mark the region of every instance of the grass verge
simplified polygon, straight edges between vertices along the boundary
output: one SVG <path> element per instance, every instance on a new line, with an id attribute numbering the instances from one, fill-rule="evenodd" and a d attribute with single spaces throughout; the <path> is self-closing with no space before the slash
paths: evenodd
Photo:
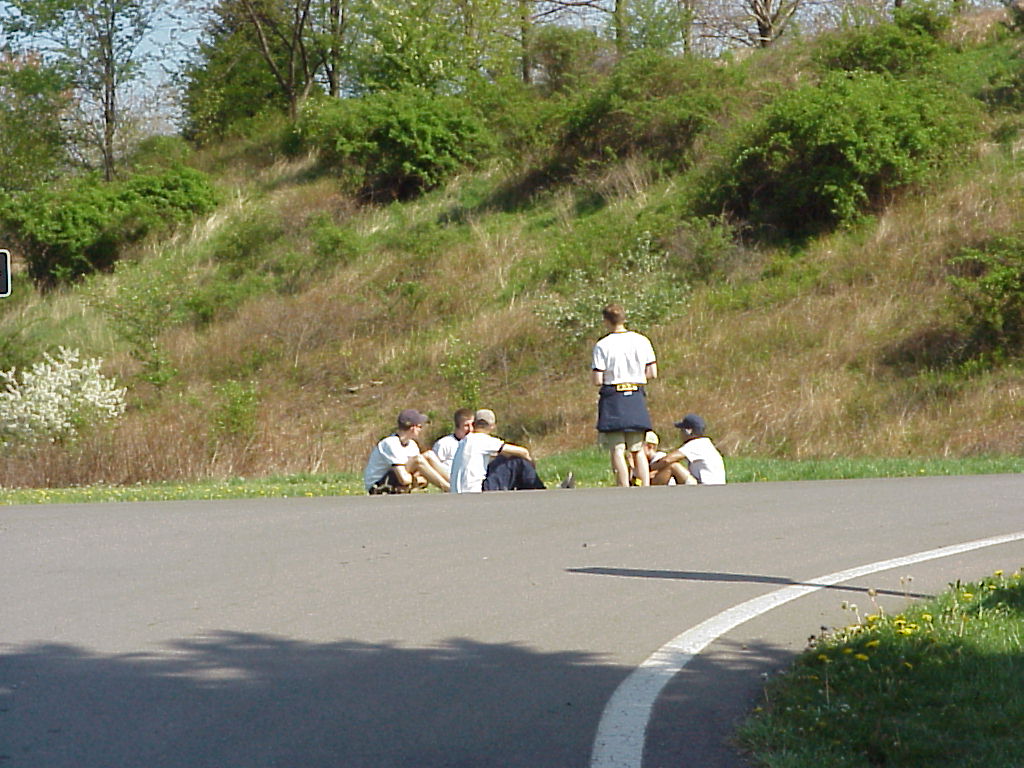
<path id="1" fill-rule="evenodd" d="M 0 488 L 0 505 L 48 503 L 191 500 L 238 498 L 275 498 L 360 495 L 364 493 L 360 473 L 345 472 L 200 481 L 189 483 L 167 483 L 124 485 L 88 485 L 64 488 Z M 951 459 L 863 459 L 859 458 L 808 460 L 749 458 L 726 458 L 729 482 L 751 482 L 983 474 L 1024 473 L 1024 457 L 1004 456 Z M 614 484 L 605 452 L 592 448 L 539 458 L 537 462 L 540 477 L 552 488 L 572 470 L 578 487 L 602 487 Z"/>
<path id="2" fill-rule="evenodd" d="M 739 741 L 766 768 L 849 768 L 882 765 L 898 768 L 918 768 L 922 766 L 1016 768 L 1024 762 L 1024 674 L 1021 637 L 1024 632 L 1024 581 L 1019 570 L 1008 577 L 1000 571 L 974 585 L 951 584 L 947 593 L 891 616 L 879 611 L 850 626 L 815 638 L 789 671 L 766 684 L 763 703 L 740 728 Z"/>

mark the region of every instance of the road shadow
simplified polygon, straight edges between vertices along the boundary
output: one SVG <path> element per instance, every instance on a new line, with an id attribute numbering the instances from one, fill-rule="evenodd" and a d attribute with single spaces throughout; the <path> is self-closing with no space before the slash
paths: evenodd
<path id="1" fill-rule="evenodd" d="M 258 633 L 222 632 L 168 643 L 154 653 L 102 654 L 64 643 L 0 649 L 0 768 L 583 768 L 587 768 L 598 723 L 607 700 L 632 670 L 595 655 L 581 652 L 540 652 L 518 644 L 492 644 L 457 638 L 424 649 L 358 642 L 313 643 Z M 730 649 L 720 641 L 712 653 L 696 657 L 664 690 L 648 733 L 644 768 L 693 764 L 708 768 L 744 768 L 746 764 L 732 741 L 733 729 L 760 694 L 760 672 L 788 665 L 792 652 L 767 645 Z"/>
<path id="2" fill-rule="evenodd" d="M 71 645 L 46 644 L 8 649 L 0 657 L 0 768 L 357 768 L 586 767 L 602 705 L 629 671 L 586 652 L 543 653 L 515 644 L 490 644 L 457 638 L 427 649 L 357 642 L 312 643 L 263 634 L 222 632 L 169 643 L 153 654 L 104 655 Z"/>
<path id="3" fill-rule="evenodd" d="M 717 582 L 732 582 L 759 583 L 786 586 L 810 586 L 832 591 L 852 592 L 866 594 L 870 591 L 875 594 L 917 599 L 933 597 L 931 595 L 906 591 L 898 591 L 846 585 L 824 585 L 813 582 L 802 582 L 785 577 L 719 572 L 684 571 L 602 567 L 568 568 L 568 573 L 633 578 L 660 579 Z"/>
<path id="4" fill-rule="evenodd" d="M 695 657 L 666 687 L 659 698 L 646 738 L 643 768 L 675 768 L 692 765 L 704 768 L 747 768 L 754 765 L 735 742 L 736 729 L 763 696 L 764 677 L 789 668 L 797 654 L 792 650 L 765 643 L 740 643 L 719 639 L 703 653 Z"/>

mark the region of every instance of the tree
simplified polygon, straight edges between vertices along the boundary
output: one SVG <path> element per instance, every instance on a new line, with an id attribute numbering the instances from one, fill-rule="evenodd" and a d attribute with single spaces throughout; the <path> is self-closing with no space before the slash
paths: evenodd
<path id="1" fill-rule="evenodd" d="M 422 87 L 437 92 L 462 92 L 472 80 L 498 77 L 514 67 L 516 38 L 530 22 L 521 15 L 526 7 L 521 1 L 511 4 L 505 0 L 368 0 L 365 23 L 355 64 L 358 90 L 373 91 L 411 86 Z"/>
<path id="2" fill-rule="evenodd" d="M 29 189 L 51 177 L 62 167 L 67 158 L 65 134 L 61 122 L 70 100 L 67 83 L 60 73 L 44 65 L 38 56 L 0 57 L 0 146 L 4 147 L 0 159 L 0 189 L 13 190 Z"/>
<path id="3" fill-rule="evenodd" d="M 230 129 L 242 121 L 267 112 L 283 114 L 287 109 L 287 103 L 277 83 L 253 41 L 247 23 L 219 7 L 214 10 L 199 41 L 195 55 L 185 66 L 180 77 L 183 96 L 184 127 L 185 138 L 202 143 L 223 138 Z"/>
<path id="4" fill-rule="evenodd" d="M 725 44 L 737 44 L 756 47 L 768 47 L 787 32 L 802 11 L 819 4 L 819 0 L 715 0 L 704 20 L 708 33 Z"/>
<path id="5" fill-rule="evenodd" d="M 325 62 L 321 52 L 311 49 L 309 43 L 312 21 L 312 0 L 237 0 L 241 15 L 250 23 L 259 52 L 274 78 L 287 103 L 289 117 L 294 121 L 297 117 L 299 105 L 309 94 L 316 83 L 316 75 Z"/>
<path id="6" fill-rule="evenodd" d="M 107 181 L 114 177 L 117 157 L 117 139 L 125 123 L 121 103 L 125 87 L 139 77 L 144 57 L 141 47 L 160 8 L 160 0 L 10 0 L 9 4 L 16 13 L 8 29 L 20 38 L 29 41 L 67 75 L 80 101 L 99 126 L 94 139 L 100 154 L 102 170 Z"/>

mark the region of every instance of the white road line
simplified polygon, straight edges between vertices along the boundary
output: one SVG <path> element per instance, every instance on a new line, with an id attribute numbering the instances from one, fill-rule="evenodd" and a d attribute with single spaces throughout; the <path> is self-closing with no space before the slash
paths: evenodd
<path id="1" fill-rule="evenodd" d="M 591 768 L 641 768 L 646 730 L 655 701 L 670 679 L 685 667 L 695 655 L 720 636 L 751 619 L 789 602 L 818 590 L 878 572 L 1024 539 L 1024 531 L 930 550 L 911 555 L 878 562 L 823 576 L 805 584 L 789 586 L 737 605 L 699 624 L 674 638 L 644 661 L 616 690 L 606 706 L 599 724 L 590 761 Z"/>

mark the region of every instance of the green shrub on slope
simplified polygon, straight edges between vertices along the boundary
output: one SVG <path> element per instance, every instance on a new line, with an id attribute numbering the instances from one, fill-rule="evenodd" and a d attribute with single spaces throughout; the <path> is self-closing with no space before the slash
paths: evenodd
<path id="1" fill-rule="evenodd" d="M 214 209 L 217 195 L 205 175 L 192 169 L 179 167 L 156 174 L 139 174 L 120 182 L 104 183 L 94 176 L 79 177 L 59 188 L 41 188 L 0 201 L 0 226 L 12 237 L 24 256 L 32 278 L 43 286 L 69 281 L 98 270 L 109 269 L 118 259 L 124 247 L 138 241 L 151 232 L 167 228 Z"/>
<path id="2" fill-rule="evenodd" d="M 955 159 L 960 147 L 970 143 L 975 136 L 979 109 L 974 102 L 946 85 L 928 80 L 904 82 L 874 72 L 830 73 L 817 85 L 809 85 L 784 94 L 767 107 L 733 151 L 727 168 L 710 178 L 710 212 L 723 209 L 747 219 L 755 225 L 787 237 L 808 235 L 855 221 L 863 212 L 886 203 L 896 191 L 925 179 L 935 167 Z"/>
<path id="3" fill-rule="evenodd" d="M 411 88 L 377 93 L 357 99 L 323 100 L 308 104 L 298 126 L 301 140 L 319 151 L 325 164 L 343 172 L 360 185 L 363 196 L 377 200 L 408 199 L 437 186 L 462 167 L 474 164 L 487 153 L 490 143 L 486 129 L 471 107 L 460 99 L 433 94 L 423 89 Z"/>

